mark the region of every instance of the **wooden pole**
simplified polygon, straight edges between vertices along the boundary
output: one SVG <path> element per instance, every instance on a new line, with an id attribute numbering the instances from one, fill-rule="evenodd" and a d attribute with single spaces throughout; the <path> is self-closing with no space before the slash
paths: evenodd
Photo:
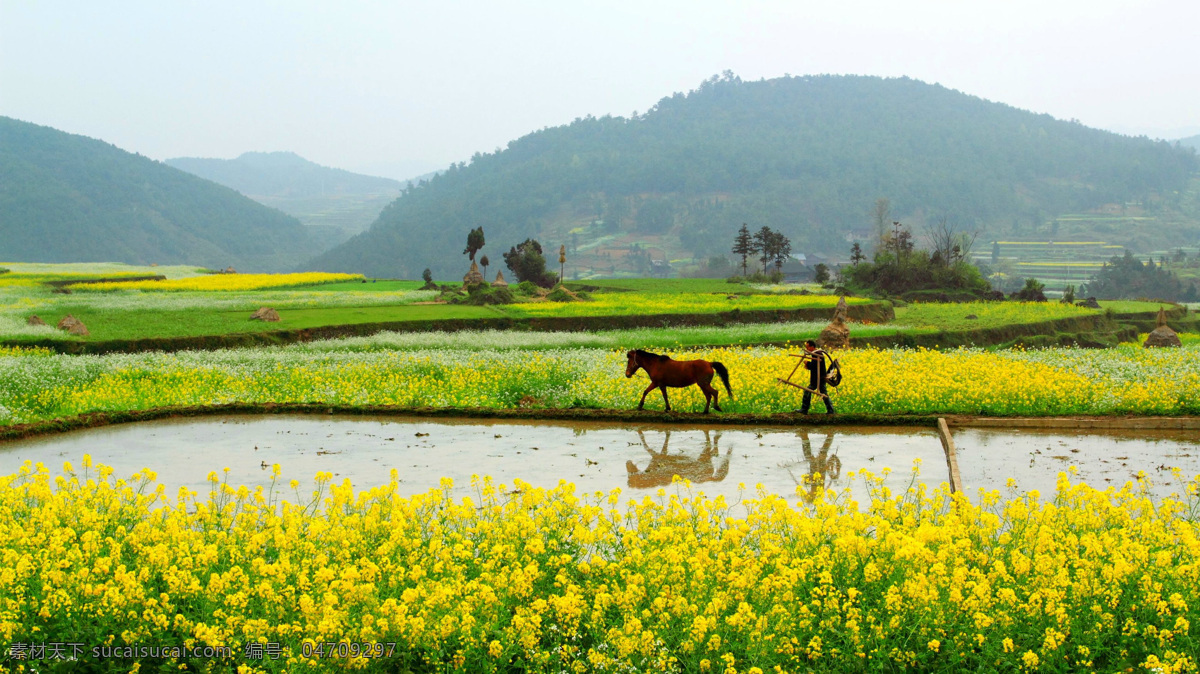
<path id="1" fill-rule="evenodd" d="M 783 384 L 789 385 L 821 397 L 825 399 L 829 399 L 829 395 L 814 390 L 790 381 L 779 378 L 777 378 L 777 381 Z"/>
<path id="2" fill-rule="evenodd" d="M 958 466 L 955 444 L 945 419 L 943 418 L 938 418 L 938 429 L 942 445 L 945 453 L 950 479 L 951 492 L 962 492 L 962 484 Z"/>

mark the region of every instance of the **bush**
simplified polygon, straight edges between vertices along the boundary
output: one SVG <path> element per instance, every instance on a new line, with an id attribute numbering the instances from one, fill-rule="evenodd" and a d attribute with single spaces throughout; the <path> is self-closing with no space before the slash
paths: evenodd
<path id="1" fill-rule="evenodd" d="M 466 295 L 457 295 L 448 301 L 453 304 L 476 305 L 491 305 L 510 304 L 516 302 L 516 296 L 505 286 L 496 287 L 484 284 L 470 286 Z"/>
<path id="2" fill-rule="evenodd" d="M 0 267 L 0 274 L 2 274 L 9 273 L 11 270 L 7 268 Z"/>
<path id="3" fill-rule="evenodd" d="M 518 292 L 526 296 L 534 296 L 538 294 L 538 286 L 530 281 L 523 281 L 516 285 Z"/>
<path id="4" fill-rule="evenodd" d="M 546 300 L 557 302 L 573 302 L 591 300 L 590 295 L 584 292 L 576 293 L 565 289 L 561 284 L 553 289 L 550 293 L 546 295 Z"/>
<path id="5" fill-rule="evenodd" d="M 1039 281 L 1035 278 L 1026 278 L 1024 287 L 1019 291 L 1012 293 L 1011 298 L 1019 301 L 1042 302 L 1047 301 L 1044 291 L 1044 284 Z"/>
<path id="6" fill-rule="evenodd" d="M 781 270 L 775 269 L 767 273 L 756 272 L 748 276 L 745 280 L 750 283 L 765 284 L 777 284 L 782 283 L 784 276 Z"/>
<path id="7" fill-rule="evenodd" d="M 931 255 L 927 250 L 907 250 L 900 253 L 885 251 L 876 254 L 873 262 L 864 262 L 844 268 L 840 272 L 848 287 L 879 296 L 903 295 L 915 292 L 930 291 L 964 296 L 969 295 L 977 300 L 992 288 L 978 268 L 965 260 L 958 260 L 948 264 L 940 255 Z"/>
<path id="8" fill-rule="evenodd" d="M 558 280 L 556 273 L 545 270 L 545 260 L 542 249 L 538 241 L 531 239 L 527 239 L 503 255 L 506 264 L 519 282 L 531 282 L 546 288 L 552 288 Z"/>

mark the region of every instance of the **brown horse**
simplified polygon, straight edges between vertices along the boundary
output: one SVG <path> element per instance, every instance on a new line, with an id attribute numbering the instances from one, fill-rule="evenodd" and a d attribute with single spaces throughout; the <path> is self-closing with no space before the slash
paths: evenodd
<path id="1" fill-rule="evenodd" d="M 727 369 L 720 363 L 702 360 L 676 361 L 667 356 L 650 353 L 643 350 L 636 350 L 627 352 L 626 378 L 632 377 L 640 367 L 645 370 L 652 383 L 643 393 L 638 409 L 642 411 L 648 393 L 656 388 L 661 390 L 667 412 L 671 412 L 666 387 L 687 387 L 694 384 L 699 386 L 706 398 L 704 413 L 708 413 L 710 405 L 721 412 L 718 400 L 718 392 L 710 383 L 715 372 L 721 379 L 728 393 L 732 396 Z"/>

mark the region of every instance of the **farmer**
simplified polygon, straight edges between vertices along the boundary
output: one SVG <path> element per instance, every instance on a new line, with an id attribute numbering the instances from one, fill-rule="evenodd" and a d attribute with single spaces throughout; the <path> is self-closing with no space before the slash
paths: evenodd
<path id="1" fill-rule="evenodd" d="M 812 391 L 816 391 L 821 394 L 828 414 L 836 413 L 826 390 L 827 365 L 825 360 L 827 353 L 817 347 L 815 340 L 806 340 L 804 347 L 806 354 L 805 367 L 810 371 L 810 378 L 808 390 L 803 393 L 802 404 L 800 414 L 807 414 L 811 405 Z"/>

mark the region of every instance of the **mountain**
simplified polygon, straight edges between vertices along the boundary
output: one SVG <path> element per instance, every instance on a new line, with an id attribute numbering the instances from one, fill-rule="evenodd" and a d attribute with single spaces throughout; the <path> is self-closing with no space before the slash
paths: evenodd
<path id="1" fill-rule="evenodd" d="M 291 152 L 247 152 L 234 159 L 179 158 L 165 160 L 166 164 L 234 189 L 246 195 L 299 198 L 335 195 L 371 195 L 400 192 L 401 183 L 392 179 L 361 175 L 340 169 L 322 166 L 307 160 Z"/>
<path id="2" fill-rule="evenodd" d="M 280 210 L 315 228 L 314 232 L 330 237 L 332 246 L 367 228 L 377 217 L 382 209 L 399 195 L 404 184 L 391 179 L 364 175 L 319 165 L 290 152 L 247 152 L 234 159 L 179 158 L 167 159 L 165 164 L 234 189 L 259 202 Z"/>
<path id="3" fill-rule="evenodd" d="M 0 117 L 0 259 L 33 262 L 76 262 L 107 261 L 134 264 L 193 264 L 216 269 L 232 265 L 240 271 L 276 271 L 289 269 L 320 251 L 308 230 L 297 219 L 257 203 L 235 191 L 101 141 L 5 117 Z"/>
<path id="4" fill-rule="evenodd" d="M 1190 147 L 1200 152 L 1200 135 L 1199 135 L 1189 137 L 1180 139 L 1177 142 L 1186 147 Z"/>
<path id="5" fill-rule="evenodd" d="M 585 274 L 635 273 L 657 257 L 671 262 L 727 254 L 740 224 L 780 230 L 791 238 L 794 252 L 844 255 L 852 238 L 869 238 L 874 230 L 871 213 L 878 198 L 889 199 L 891 216 L 917 228 L 944 218 L 959 228 L 1001 234 L 1035 232 L 1060 215 L 1144 203 L 1146 208 L 1174 209 L 1197 167 L 1196 157 L 1167 143 L 1123 136 L 1036 114 L 907 78 L 808 76 L 746 82 L 730 74 L 708 80 L 691 93 L 668 96 L 643 115 L 578 119 L 569 125 L 535 131 L 490 154 L 478 154 L 406 192 L 384 210 L 369 230 L 309 262 L 308 268 L 416 278 L 426 266 L 442 279 L 463 274 L 467 261 L 460 255 L 468 230 L 483 226 L 493 265 L 501 265 L 500 254 L 528 237 L 537 237 L 546 249 L 568 248 L 568 269 Z"/>

